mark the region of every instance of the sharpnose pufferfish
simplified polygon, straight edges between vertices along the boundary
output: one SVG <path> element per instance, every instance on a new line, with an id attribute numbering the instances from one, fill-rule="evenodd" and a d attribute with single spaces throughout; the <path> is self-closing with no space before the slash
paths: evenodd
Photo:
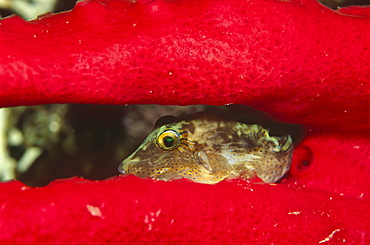
<path id="1" fill-rule="evenodd" d="M 130 173 L 142 178 L 149 177 L 161 180 L 169 180 L 181 178 L 186 178 L 201 183 L 213 184 L 228 178 L 240 177 L 246 179 L 252 179 L 258 177 L 267 183 L 276 182 L 289 170 L 293 151 L 293 142 L 289 135 L 280 137 L 270 136 L 268 130 L 256 124 L 252 125 L 225 119 L 209 113 L 202 112 L 177 118 L 171 122 L 155 128 L 134 153 L 121 162 L 119 169 L 120 173 Z"/>

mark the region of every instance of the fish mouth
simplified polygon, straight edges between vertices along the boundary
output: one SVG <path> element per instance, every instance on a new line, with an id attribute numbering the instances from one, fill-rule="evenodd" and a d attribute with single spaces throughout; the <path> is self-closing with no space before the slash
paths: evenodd
<path id="1" fill-rule="evenodd" d="M 218 183 L 229 176 L 219 177 L 221 176 L 215 176 L 211 173 L 210 169 L 205 168 L 201 163 L 194 162 L 195 165 L 191 168 L 186 168 L 181 170 L 177 170 L 170 167 L 161 166 L 157 164 L 156 166 L 152 165 L 148 160 L 133 160 L 130 156 L 120 163 L 118 170 L 121 174 L 132 174 L 141 178 L 154 178 L 152 179 L 167 181 L 181 179 L 187 179 L 199 183 L 204 183 L 211 184 Z M 192 171 L 189 169 L 194 169 L 195 168 L 200 171 Z"/>
<path id="2" fill-rule="evenodd" d="M 133 161 L 128 158 L 127 158 L 124 160 L 119 164 L 118 171 L 123 174 L 127 174 L 132 173 L 132 170 L 133 166 L 137 165 L 138 164 L 143 162 L 139 161 Z"/>
<path id="3" fill-rule="evenodd" d="M 122 174 L 124 174 L 128 173 L 126 166 L 127 165 L 123 163 L 125 162 L 121 162 L 118 167 L 118 171 Z"/>
<path id="4" fill-rule="evenodd" d="M 143 161 L 133 161 L 129 159 L 127 159 L 120 163 L 120 164 L 118 168 L 118 171 L 123 174 L 132 174 L 142 178 L 152 178 L 154 179 L 166 181 L 186 178 L 185 176 L 178 172 L 174 171 L 169 171 L 169 169 L 164 167 L 160 169 L 155 170 L 153 167 Z"/>
<path id="5" fill-rule="evenodd" d="M 118 168 L 118 171 L 123 174 L 129 174 L 138 173 L 142 172 L 140 170 L 146 171 L 145 170 L 145 169 L 149 169 L 149 166 L 144 167 L 146 166 L 145 161 L 137 160 L 132 160 L 128 158 L 121 162 Z"/>

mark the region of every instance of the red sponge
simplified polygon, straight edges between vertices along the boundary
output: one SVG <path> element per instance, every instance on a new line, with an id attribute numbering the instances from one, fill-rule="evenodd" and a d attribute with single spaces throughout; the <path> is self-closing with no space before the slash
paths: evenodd
<path id="1" fill-rule="evenodd" d="M 346 198 L 323 191 L 297 186 L 254 184 L 235 180 L 214 185 L 200 184 L 184 181 L 166 182 L 140 179 L 134 176 L 117 178 L 100 182 L 94 182 L 76 178 L 64 181 L 55 182 L 46 187 L 40 188 L 22 187 L 14 183 L 6 185 L 15 185 L 12 193 L 1 193 L 0 228 L 0 244 L 158 244 L 319 244 L 336 244 L 346 242 L 353 244 L 366 244 L 370 242 L 368 234 L 370 227 L 369 203 L 359 200 Z"/>
<path id="2" fill-rule="evenodd" d="M 0 75 L 2 83 L 0 91 L 0 104 L 7 106 L 56 102 L 61 103 L 124 104 L 134 103 L 184 104 L 208 104 L 217 105 L 233 103 L 246 104 L 290 122 L 326 126 L 334 123 L 345 128 L 361 127 L 369 129 L 365 116 L 369 119 L 370 39 L 370 19 L 341 15 L 311 0 L 291 1 L 261 0 L 214 0 L 144 1 L 140 2 L 116 0 L 104 1 L 91 0 L 78 3 L 73 11 L 55 15 L 48 14 L 28 23 L 15 16 L 0 21 Z"/>

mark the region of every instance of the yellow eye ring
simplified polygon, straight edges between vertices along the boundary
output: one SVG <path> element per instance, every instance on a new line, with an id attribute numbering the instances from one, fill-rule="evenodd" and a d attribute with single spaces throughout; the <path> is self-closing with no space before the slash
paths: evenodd
<path id="1" fill-rule="evenodd" d="M 159 135 L 157 139 L 157 143 L 159 147 L 165 150 L 171 150 L 177 147 L 180 141 L 180 136 L 176 131 L 172 130 L 165 130 Z"/>

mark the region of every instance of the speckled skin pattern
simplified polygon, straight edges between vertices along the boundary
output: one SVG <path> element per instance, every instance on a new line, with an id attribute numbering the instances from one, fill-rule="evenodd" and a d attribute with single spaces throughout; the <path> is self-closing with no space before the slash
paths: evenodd
<path id="1" fill-rule="evenodd" d="M 212 184 L 217 183 L 227 178 L 241 177 L 247 179 L 259 178 L 268 184 L 278 181 L 289 169 L 293 152 L 293 143 L 290 136 L 280 137 L 270 136 L 267 130 L 258 125 L 248 125 L 243 123 L 227 120 L 209 113 L 200 112 L 192 115 L 187 115 L 176 119 L 171 123 L 156 128 L 146 139 L 135 152 L 121 163 L 119 171 L 123 173 L 130 173 L 143 178 L 149 177 L 161 180 L 170 180 L 180 178 L 187 178 L 196 182 Z M 168 149 L 161 147 L 159 139 L 169 131 L 174 133 L 174 137 L 178 137 L 178 141 L 175 147 Z"/>
<path id="2" fill-rule="evenodd" d="M 183 180 L 167 182 L 123 176 L 112 180 L 92 182 L 79 179 L 55 182 L 45 188 L 29 188 L 18 182 L 0 184 L 0 244 L 151 244 L 155 243 L 220 244 L 370 244 L 370 186 L 370 95 L 370 16 L 365 11 L 357 18 L 355 9 L 344 11 L 346 15 L 330 10 L 312 0 L 259 0 L 139 1 L 135 3 L 117 0 L 79 2 L 72 12 L 53 15 L 29 22 L 13 17 L 0 21 L 0 105 L 5 106 L 47 103 L 144 104 L 208 104 L 213 105 L 240 103 L 268 113 L 287 123 L 298 123 L 307 127 L 307 135 L 294 151 L 289 178 L 280 184 L 251 184 L 241 180 L 225 181 L 212 185 L 187 182 Z"/>

